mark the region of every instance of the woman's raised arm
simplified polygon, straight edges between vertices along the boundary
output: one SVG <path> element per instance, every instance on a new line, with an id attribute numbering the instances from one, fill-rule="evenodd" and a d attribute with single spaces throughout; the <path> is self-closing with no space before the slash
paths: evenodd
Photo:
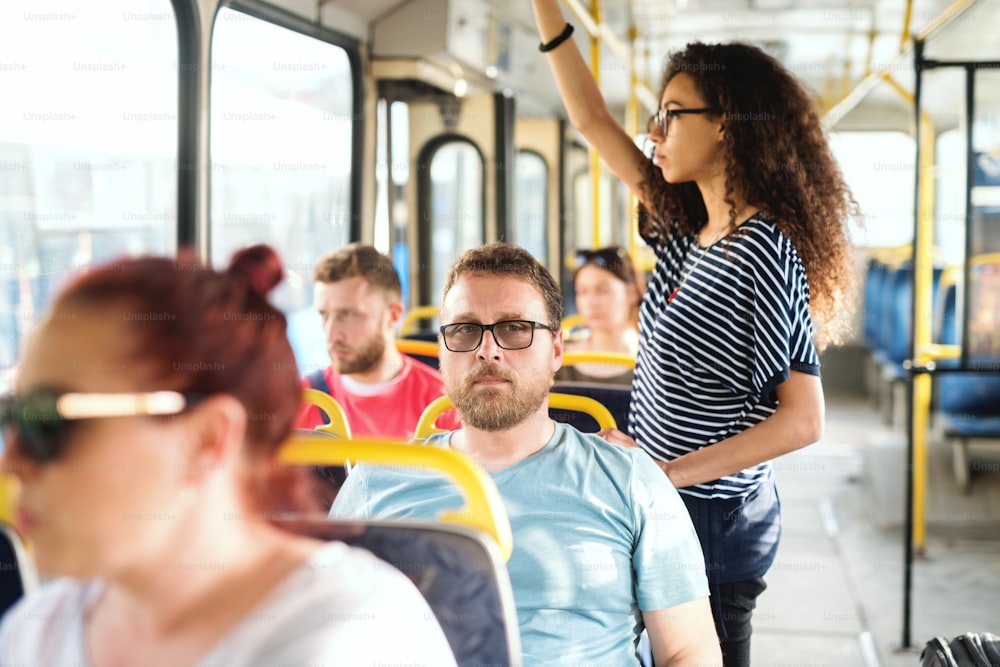
<path id="1" fill-rule="evenodd" d="M 554 74 L 560 94 L 572 125 L 581 132 L 615 174 L 643 202 L 643 193 L 640 186 L 645 177 L 640 166 L 645 157 L 628 134 L 611 114 L 588 67 L 573 39 L 566 40 L 545 53 Z M 543 45 L 562 35 L 567 23 L 557 0 L 532 0 L 536 22 Z"/>

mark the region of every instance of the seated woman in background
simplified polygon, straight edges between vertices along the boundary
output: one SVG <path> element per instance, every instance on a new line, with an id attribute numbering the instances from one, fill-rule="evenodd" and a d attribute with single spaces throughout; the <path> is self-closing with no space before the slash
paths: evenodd
<path id="1" fill-rule="evenodd" d="M 580 340 L 567 340 L 565 351 L 611 352 L 635 356 L 638 343 L 637 325 L 639 304 L 645 291 L 645 285 L 626 250 L 616 245 L 594 250 L 579 250 L 576 256 L 577 267 L 573 279 L 577 312 L 584 318 L 586 331 Z M 560 381 L 584 381 L 631 385 L 633 370 L 620 364 L 581 363 L 561 368 L 555 378 Z"/>
<path id="2" fill-rule="evenodd" d="M 446 639 L 419 592 L 401 573 L 365 552 L 337 542 L 325 543 L 287 533 L 268 521 L 270 516 L 313 510 L 305 471 L 274 464 L 275 453 L 290 433 L 301 392 L 296 365 L 286 336 L 284 316 L 265 298 L 284 273 L 276 253 L 265 245 L 238 252 L 227 271 L 220 273 L 189 260 L 131 258 L 87 272 L 64 288 L 24 349 L 14 395 L 2 398 L 0 420 L 6 446 L 2 466 L 21 480 L 18 527 L 30 541 L 40 572 L 58 578 L 23 600 L 5 616 L 0 631 L 0 665 L 231 665 L 420 663 L 455 665 Z"/>

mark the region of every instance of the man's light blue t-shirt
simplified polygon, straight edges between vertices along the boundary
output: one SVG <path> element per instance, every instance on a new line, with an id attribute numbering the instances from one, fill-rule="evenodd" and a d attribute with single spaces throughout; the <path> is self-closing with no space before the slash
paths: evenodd
<path id="1" fill-rule="evenodd" d="M 554 436 L 539 452 L 501 471 L 490 473 L 504 501 L 514 537 L 513 552 L 507 566 L 518 614 L 525 665 L 548 664 L 638 665 L 636 649 L 642 628 L 641 612 L 664 609 L 708 595 L 703 556 L 687 511 L 676 490 L 642 449 L 619 447 L 563 424 L 556 424 Z M 352 471 L 331 509 L 331 516 L 342 518 L 385 518 L 434 519 L 444 510 L 459 508 L 464 504 L 456 487 L 438 475 L 406 469 L 383 468 L 361 464 Z M 450 432 L 430 436 L 425 444 L 448 448 Z"/>

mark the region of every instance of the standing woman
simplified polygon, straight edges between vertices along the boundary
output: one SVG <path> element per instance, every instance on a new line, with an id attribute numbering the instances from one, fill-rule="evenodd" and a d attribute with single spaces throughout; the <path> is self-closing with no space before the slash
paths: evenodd
<path id="1" fill-rule="evenodd" d="M 0 627 L 0 665 L 119 666 L 366 664 L 408 662 L 455 665 L 446 639 L 420 594 L 403 574 L 365 552 L 334 541 L 328 544 L 288 534 L 269 521 L 282 513 L 308 510 L 312 499 L 300 469 L 275 465 L 275 454 L 290 433 L 302 390 L 282 315 L 264 295 L 282 278 L 281 264 L 271 248 L 256 245 L 237 254 L 227 272 L 218 272 L 194 262 L 157 258 L 128 259 L 87 272 L 63 289 L 24 349 L 15 394 L 0 401 L 0 421 L 6 445 L 2 466 L 22 482 L 16 522 L 32 545 L 39 571 L 55 578 L 6 614 Z"/>
<path id="2" fill-rule="evenodd" d="M 556 0 L 532 0 L 539 34 L 571 121 L 640 201 L 639 232 L 658 257 L 640 312 L 640 340 L 629 421 L 635 441 L 653 457 L 681 493 L 699 534 L 711 584 L 713 609 L 727 667 L 750 664 L 751 616 L 781 536 L 779 509 L 770 460 L 816 441 L 823 431 L 824 409 L 817 346 L 832 337 L 831 322 L 851 279 L 852 252 L 846 224 L 855 204 L 832 156 L 809 96 L 779 62 L 753 46 L 736 43 L 712 45 L 693 43 L 669 58 L 663 74 L 659 110 L 649 120 L 648 131 L 655 148 L 652 161 L 643 155 L 609 111 L 577 47 Z M 613 443 L 634 444 L 624 433 L 604 434 Z"/>

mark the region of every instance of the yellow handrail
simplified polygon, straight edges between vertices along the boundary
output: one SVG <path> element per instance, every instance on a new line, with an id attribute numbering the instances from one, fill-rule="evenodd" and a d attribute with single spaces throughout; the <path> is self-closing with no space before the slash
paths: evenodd
<path id="1" fill-rule="evenodd" d="M 329 423 L 315 427 L 318 430 L 333 434 L 345 439 L 351 439 L 351 432 L 345 413 L 339 403 L 331 396 L 322 391 L 310 388 L 304 388 L 302 398 L 303 402 L 316 406 L 324 412 L 329 419 Z"/>
<path id="2" fill-rule="evenodd" d="M 440 520 L 484 531 L 496 540 L 504 560 L 509 559 L 512 549 L 512 532 L 501 497 L 492 479 L 469 458 L 457 452 L 439 447 L 416 444 L 407 444 L 377 439 L 357 439 L 332 442 L 326 438 L 301 432 L 294 434 L 282 447 L 277 456 L 278 463 L 289 465 L 344 465 L 348 460 L 390 465 L 413 466 L 440 471 L 452 479 L 458 487 L 465 503 L 465 507 L 441 513 Z"/>
<path id="3" fill-rule="evenodd" d="M 14 525 L 20 481 L 15 475 L 8 473 L 0 473 L 0 523 L 10 525 Z"/>
<path id="4" fill-rule="evenodd" d="M 594 418 L 600 429 L 611 428 L 617 428 L 617 423 L 613 415 L 602 403 L 590 397 L 556 392 L 551 392 L 549 396 L 548 404 L 550 408 L 577 411 L 585 413 Z M 434 433 L 444 432 L 432 425 L 441 413 L 453 406 L 451 399 L 446 395 L 433 400 L 423 411 L 414 432 L 414 438 L 425 438 Z"/>
<path id="5" fill-rule="evenodd" d="M 438 316 L 439 312 L 439 308 L 435 306 L 421 306 L 413 309 L 407 312 L 400 324 L 399 335 L 404 336 L 417 332 L 416 322 L 422 319 L 430 319 Z"/>
<path id="6" fill-rule="evenodd" d="M 443 430 L 435 428 L 433 425 L 437 418 L 445 411 L 454 406 L 449 396 L 443 395 L 434 400 L 426 406 L 419 419 L 414 431 L 414 438 L 419 439 L 423 439 L 434 433 L 443 432 Z"/>
<path id="7" fill-rule="evenodd" d="M 948 359 L 958 359 L 961 355 L 961 346 L 957 345 L 948 345 L 932 343 L 918 346 L 917 353 L 917 360 L 922 364 L 927 364 L 925 362 Z"/>
<path id="8" fill-rule="evenodd" d="M 566 351 L 563 357 L 563 366 L 570 366 L 582 363 L 612 364 L 635 368 L 636 361 L 634 356 L 620 353 L 593 351 Z"/>
<path id="9" fill-rule="evenodd" d="M 412 339 L 406 339 L 398 338 L 396 341 L 396 347 L 398 351 L 405 354 L 435 357 L 439 357 L 439 345 L 435 342 Z"/>

